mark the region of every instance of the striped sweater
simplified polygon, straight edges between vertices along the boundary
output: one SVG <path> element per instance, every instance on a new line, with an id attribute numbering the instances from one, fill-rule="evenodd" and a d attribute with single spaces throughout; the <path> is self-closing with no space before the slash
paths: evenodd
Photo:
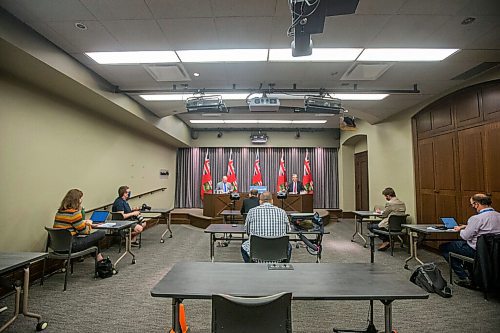
<path id="1" fill-rule="evenodd" d="M 81 211 L 73 209 L 67 209 L 69 210 L 58 211 L 55 216 L 53 228 L 59 228 L 66 229 L 70 231 L 72 235 L 81 234 L 90 234 L 91 227 L 87 226 L 83 219 Z"/>

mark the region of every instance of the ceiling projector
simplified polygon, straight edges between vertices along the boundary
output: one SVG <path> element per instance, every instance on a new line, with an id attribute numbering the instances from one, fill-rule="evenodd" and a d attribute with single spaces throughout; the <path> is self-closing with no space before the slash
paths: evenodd
<path id="1" fill-rule="evenodd" d="M 276 112 L 278 111 L 280 106 L 280 102 L 278 98 L 270 97 L 255 97 L 248 100 L 249 108 L 251 112 Z"/>
<path id="2" fill-rule="evenodd" d="M 228 112 L 228 111 L 220 96 L 204 96 L 200 97 L 194 97 L 186 99 L 186 108 L 188 112 Z"/>
<path id="3" fill-rule="evenodd" d="M 341 113 L 344 109 L 343 109 L 341 104 L 341 100 L 336 98 L 329 98 L 317 96 L 318 97 L 312 96 L 306 96 L 304 102 L 304 112 L 315 113 L 322 113 L 337 114 Z"/>

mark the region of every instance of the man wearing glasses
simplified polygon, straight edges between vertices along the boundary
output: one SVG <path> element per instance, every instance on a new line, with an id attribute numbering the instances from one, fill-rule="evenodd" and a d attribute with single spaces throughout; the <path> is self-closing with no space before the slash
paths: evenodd
<path id="1" fill-rule="evenodd" d="M 127 200 L 130 198 L 131 194 L 130 188 L 127 186 L 120 186 L 118 190 L 118 198 L 116 198 L 113 204 L 112 209 L 113 212 L 121 212 L 124 220 L 131 220 L 135 219 L 139 223 L 135 225 L 132 234 L 132 246 L 140 246 L 136 239 L 138 234 L 142 232 L 147 222 L 143 222 L 143 217 L 140 213 L 140 208 L 138 207 L 131 208 Z"/>
<path id="2" fill-rule="evenodd" d="M 449 259 L 449 253 L 453 252 L 467 257 L 474 258 L 476 254 L 476 245 L 478 237 L 485 234 L 500 234 L 500 214 L 491 207 L 492 203 L 491 197 L 485 194 L 476 194 L 470 198 L 470 206 L 477 214 L 470 217 L 467 222 L 467 225 L 461 225 L 454 227 L 454 231 L 460 231 L 460 236 L 463 240 L 449 242 L 441 245 L 439 249 L 447 262 Z M 464 268 L 461 261 L 453 257 L 451 266 L 459 279 L 456 283 L 461 286 L 466 287 L 470 287 L 471 283 L 468 272 Z"/>

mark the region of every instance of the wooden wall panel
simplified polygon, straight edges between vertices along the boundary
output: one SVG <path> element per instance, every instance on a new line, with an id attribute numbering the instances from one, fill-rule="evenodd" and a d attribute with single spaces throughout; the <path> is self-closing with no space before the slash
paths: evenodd
<path id="1" fill-rule="evenodd" d="M 419 175 L 419 184 L 421 189 L 435 189 L 434 174 L 434 164 L 433 162 L 434 158 L 433 139 L 424 139 L 419 142 L 418 151 Z"/>
<path id="2" fill-rule="evenodd" d="M 437 221 L 436 208 L 436 195 L 433 193 L 425 193 L 425 192 L 421 194 L 421 204 L 419 210 L 418 223 L 423 224 L 432 224 Z"/>
<path id="3" fill-rule="evenodd" d="M 476 89 L 462 92 L 458 96 L 454 97 L 453 102 L 455 110 L 455 114 L 457 127 L 461 127 L 478 123 L 483 120 L 483 117 L 479 107 L 478 91 Z"/>
<path id="4" fill-rule="evenodd" d="M 435 190 L 456 190 L 455 178 L 455 174 L 458 170 L 455 161 L 454 154 L 457 148 L 456 144 L 455 133 L 448 134 L 442 135 L 434 138 L 434 157 L 435 179 Z"/>
<path id="5" fill-rule="evenodd" d="M 424 112 L 420 112 L 416 117 L 416 129 L 417 133 L 421 135 L 422 134 L 426 132 L 428 132 L 432 130 L 431 119 L 431 113 L 428 111 Z"/>
<path id="6" fill-rule="evenodd" d="M 458 132 L 459 161 L 460 179 L 461 191 L 467 191 L 478 192 L 485 189 L 484 172 L 484 159 L 483 161 L 484 137 L 482 127 L 475 127 L 470 129 L 464 130 Z"/>
<path id="7" fill-rule="evenodd" d="M 431 118 L 432 130 L 433 132 L 449 130 L 453 129 L 454 125 L 451 105 L 448 99 L 439 102 L 432 106 L 430 110 L 431 114 Z"/>
<path id="8" fill-rule="evenodd" d="M 500 122 L 495 123 L 486 125 L 484 133 L 485 137 L 484 153 L 485 165 L 486 192 L 492 196 L 493 202 L 493 207 L 500 211 Z"/>
<path id="9" fill-rule="evenodd" d="M 490 85 L 482 88 L 482 108 L 484 115 L 484 119 L 487 120 L 500 119 L 500 85 Z"/>

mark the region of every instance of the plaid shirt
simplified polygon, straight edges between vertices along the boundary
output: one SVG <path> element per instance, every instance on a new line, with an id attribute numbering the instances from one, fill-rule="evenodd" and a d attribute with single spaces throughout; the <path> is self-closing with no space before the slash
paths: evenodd
<path id="1" fill-rule="evenodd" d="M 254 235 L 264 237 L 278 237 L 285 236 L 289 228 L 289 221 L 286 212 L 281 208 L 274 206 L 269 203 L 265 203 L 261 205 L 250 209 L 246 218 L 245 227 L 246 233 L 249 235 Z M 248 253 L 250 252 L 250 240 L 247 240 L 242 244 L 242 248 Z"/>

